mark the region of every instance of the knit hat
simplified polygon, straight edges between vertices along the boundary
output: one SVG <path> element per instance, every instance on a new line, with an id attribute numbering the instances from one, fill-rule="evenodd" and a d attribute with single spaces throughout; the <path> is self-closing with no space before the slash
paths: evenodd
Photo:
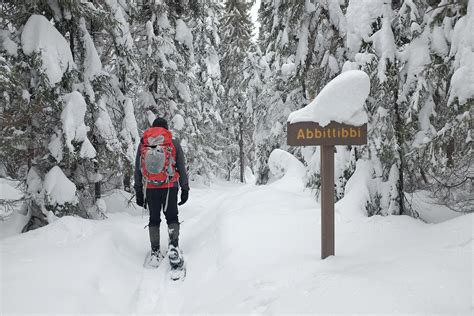
<path id="1" fill-rule="evenodd" d="M 167 129 L 168 129 L 168 123 L 165 118 L 157 117 L 153 122 L 152 127 L 161 127 Z"/>

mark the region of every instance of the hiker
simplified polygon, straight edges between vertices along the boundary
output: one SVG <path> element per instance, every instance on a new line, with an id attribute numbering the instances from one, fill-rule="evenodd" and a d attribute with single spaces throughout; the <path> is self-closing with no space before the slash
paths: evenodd
<path id="1" fill-rule="evenodd" d="M 187 172 L 183 152 L 179 142 L 172 138 L 172 134 L 168 129 L 168 122 L 163 118 L 156 118 L 151 127 L 146 130 L 142 138 L 137 152 L 135 166 L 135 180 L 134 187 L 136 194 L 136 204 L 149 209 L 149 234 L 151 246 L 151 252 L 147 259 L 149 267 L 157 268 L 163 257 L 160 252 L 160 233 L 161 211 L 163 209 L 168 227 L 169 238 L 168 253 L 171 267 L 175 269 L 182 268 L 184 262 L 182 252 L 179 248 L 179 240 L 180 224 L 178 218 L 178 205 L 182 205 L 188 200 L 189 188 Z M 180 201 L 178 204 L 178 182 L 181 189 Z"/>

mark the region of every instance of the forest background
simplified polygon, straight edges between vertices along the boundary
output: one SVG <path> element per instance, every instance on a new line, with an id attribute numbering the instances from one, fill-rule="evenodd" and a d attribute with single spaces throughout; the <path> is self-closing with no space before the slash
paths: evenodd
<path id="1" fill-rule="evenodd" d="M 16 210 L 31 216 L 23 231 L 46 225 L 55 216 L 74 215 L 96 219 L 105 217 L 103 197 L 116 187 L 131 192 L 135 153 L 142 133 L 156 116 L 165 117 L 185 150 L 191 180 L 207 183 L 219 177 L 231 181 L 254 181 L 259 186 L 273 180 L 267 160 L 274 149 L 283 149 L 297 157 L 306 167 L 305 184 L 319 197 L 319 149 L 315 147 L 287 147 L 286 142 L 286 122 L 288 114 L 307 105 L 331 79 L 346 70 L 361 69 L 371 78 L 371 91 L 365 106 L 369 116 L 367 145 L 361 147 L 337 146 L 335 195 L 338 200 L 344 196 L 345 184 L 355 172 L 364 173 L 366 215 L 419 215 L 409 198 L 413 192 L 426 191 L 435 201 L 457 212 L 473 212 L 472 119 L 474 106 L 474 2 L 465 0 L 262 0 L 258 7 L 257 25 L 249 16 L 255 1 L 239 0 L 130 0 L 5 0 L 0 6 L 0 177 L 16 180 L 25 194 L 17 199 L 1 199 L 0 218 L 6 219 Z"/>

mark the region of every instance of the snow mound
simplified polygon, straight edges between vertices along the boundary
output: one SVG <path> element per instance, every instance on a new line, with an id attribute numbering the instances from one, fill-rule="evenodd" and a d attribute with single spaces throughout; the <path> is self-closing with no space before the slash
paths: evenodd
<path id="1" fill-rule="evenodd" d="M 42 62 L 42 67 L 44 72 L 47 76 L 51 85 L 54 85 L 60 82 L 65 72 L 76 68 L 68 43 L 66 40 L 48 20 L 43 15 L 32 15 L 28 20 L 24 27 L 21 37 L 22 48 L 25 55 L 30 56 L 35 52 L 40 54 Z"/>
<path id="2" fill-rule="evenodd" d="M 271 173 L 280 180 L 276 182 L 286 188 L 294 188 L 298 190 L 303 189 L 304 185 L 303 180 L 305 173 L 305 168 L 303 164 L 295 157 L 291 154 L 283 150 L 279 149 L 274 149 L 269 157 L 268 163 Z"/>
<path id="3" fill-rule="evenodd" d="M 368 120 L 367 115 L 364 109 L 364 103 L 369 94 L 370 88 L 370 80 L 368 76 L 365 72 L 358 70 L 349 70 L 339 75 L 327 84 L 312 102 L 302 109 L 291 113 L 287 120 L 291 123 L 310 121 L 316 122 L 323 127 L 327 125 L 332 121 L 358 126 L 365 124 Z"/>
<path id="4" fill-rule="evenodd" d="M 357 160 L 356 167 L 354 174 L 350 178 L 346 184 L 344 192 L 344 197 L 336 203 L 335 208 L 337 213 L 348 219 L 354 218 L 362 218 L 366 216 L 365 209 L 367 202 L 370 201 L 370 194 L 369 189 L 372 170 L 373 169 L 370 162 L 365 160 Z"/>
<path id="5" fill-rule="evenodd" d="M 63 205 L 67 203 L 77 204 L 78 200 L 76 196 L 76 188 L 75 184 L 68 179 L 63 172 L 58 166 L 55 166 L 46 174 L 44 182 L 44 187 L 49 201 L 52 205 L 56 204 Z"/>
<path id="6" fill-rule="evenodd" d="M 120 314 L 129 309 L 140 281 L 141 264 L 142 248 L 146 241 L 142 223 L 133 222 L 133 227 L 129 226 L 130 218 L 116 218 L 120 225 L 108 225 L 106 221 L 93 221 L 75 217 L 66 216 L 45 227 L 3 240 L 1 246 L 7 252 L 3 262 L 1 278 L 2 288 L 9 288 L 10 296 L 2 302 L 2 313 L 11 314 L 43 314 L 51 315 L 76 314 Z M 33 269 L 44 271 L 36 277 L 26 272 L 24 281 L 19 280 L 20 274 L 14 271 L 24 272 Z M 18 256 L 11 251 L 20 248 L 24 253 Z M 26 297 L 32 297 L 32 304 L 23 304 Z M 29 296 L 33 293 L 38 293 L 38 296 Z M 18 271 L 18 262 L 22 265 Z M 131 311 L 124 314 L 135 314 Z M 44 306 L 38 311 L 40 305 Z"/>

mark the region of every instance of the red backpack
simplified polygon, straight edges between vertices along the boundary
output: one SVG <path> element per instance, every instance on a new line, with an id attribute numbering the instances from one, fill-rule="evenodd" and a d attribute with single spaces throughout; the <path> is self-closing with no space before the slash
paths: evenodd
<path id="1" fill-rule="evenodd" d="M 172 135 L 170 131 L 164 128 L 158 127 L 151 127 L 145 131 L 140 151 L 140 165 L 144 183 L 147 187 L 150 184 L 159 188 L 165 188 L 173 186 L 180 176 L 176 169 L 176 149 L 172 141 Z"/>

